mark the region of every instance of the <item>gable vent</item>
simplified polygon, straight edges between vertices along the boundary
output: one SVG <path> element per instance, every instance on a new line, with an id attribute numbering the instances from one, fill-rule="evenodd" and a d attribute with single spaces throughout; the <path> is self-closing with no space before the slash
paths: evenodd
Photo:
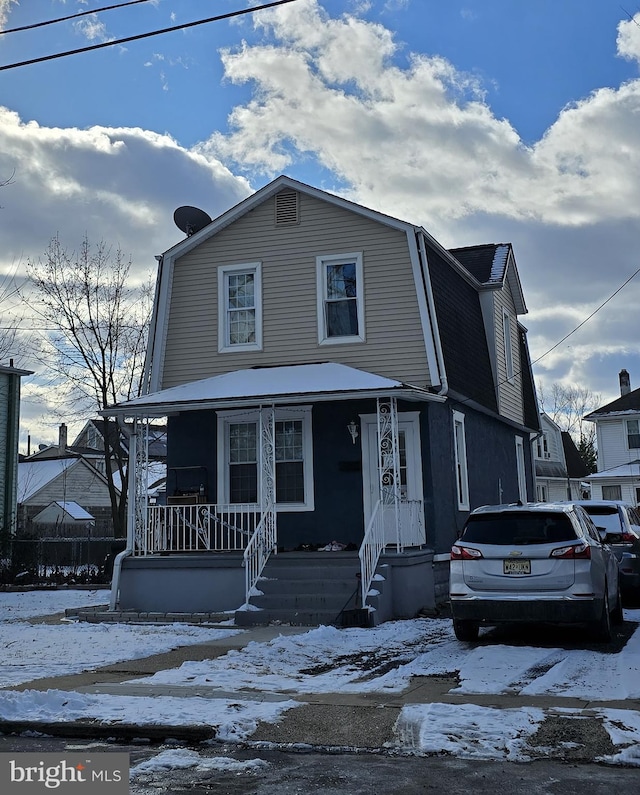
<path id="1" fill-rule="evenodd" d="M 299 209 L 298 192 L 291 190 L 284 190 L 275 195 L 275 222 L 276 226 L 290 225 L 299 223 Z"/>

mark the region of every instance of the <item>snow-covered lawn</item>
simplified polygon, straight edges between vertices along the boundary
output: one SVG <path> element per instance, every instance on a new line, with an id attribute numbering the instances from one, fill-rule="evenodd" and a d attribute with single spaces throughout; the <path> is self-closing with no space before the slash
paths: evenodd
<path id="1" fill-rule="evenodd" d="M 0 691 L 0 718 L 51 721 L 93 718 L 108 723 L 123 723 L 215 726 L 221 739 L 250 738 L 258 721 L 276 721 L 297 705 L 296 694 L 400 692 L 417 676 L 452 675 L 459 683 L 451 692 L 459 694 L 510 694 L 555 696 L 561 709 L 563 697 L 578 697 L 590 701 L 640 698 L 640 628 L 616 655 L 593 650 L 529 647 L 495 643 L 473 647 L 455 640 L 449 620 L 427 618 L 386 623 L 373 629 L 323 627 L 292 635 L 281 635 L 266 643 L 253 643 L 211 660 L 189 662 L 135 682 L 176 687 L 177 695 L 159 697 L 92 694 L 57 691 Z M 75 606 L 107 602 L 107 592 L 64 592 L 0 595 L 0 648 L 4 649 L 0 678 L 3 687 L 44 677 L 72 673 L 116 661 L 143 657 L 179 646 L 207 641 L 235 631 L 177 624 L 155 625 L 85 624 L 66 621 L 50 624 L 28 624 L 26 617 L 60 612 L 76 598 Z M 401 712 L 395 729 L 397 745 L 418 752 L 441 752 L 487 759 L 527 760 L 526 742 L 546 717 L 540 708 L 498 709 L 465 704 L 408 704 Z M 629 710 L 596 710 L 618 751 L 605 761 L 640 766 L 640 713 Z M 177 754 L 176 764 L 200 764 L 196 757 Z M 625 611 L 627 621 L 640 623 L 640 611 Z M 188 688 L 197 684 L 199 696 L 189 695 Z M 262 697 L 268 692 L 281 695 L 271 701 Z M 189 697 L 179 698 L 181 687 Z"/>

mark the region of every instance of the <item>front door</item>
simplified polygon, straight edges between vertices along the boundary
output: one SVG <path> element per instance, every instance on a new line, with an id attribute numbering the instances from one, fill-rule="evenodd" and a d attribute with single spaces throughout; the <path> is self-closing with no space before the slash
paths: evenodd
<path id="1" fill-rule="evenodd" d="M 426 543 L 424 526 L 422 472 L 420 449 L 420 424 L 418 412 L 403 412 L 398 414 L 398 435 L 400 490 L 400 501 L 399 512 L 403 546 L 418 546 Z M 362 441 L 364 517 L 366 529 L 379 498 L 379 474 L 378 470 L 379 446 L 377 435 L 377 416 L 373 415 L 361 415 Z M 396 545 L 398 540 L 394 512 L 390 511 L 386 520 L 385 539 L 387 544 Z"/>

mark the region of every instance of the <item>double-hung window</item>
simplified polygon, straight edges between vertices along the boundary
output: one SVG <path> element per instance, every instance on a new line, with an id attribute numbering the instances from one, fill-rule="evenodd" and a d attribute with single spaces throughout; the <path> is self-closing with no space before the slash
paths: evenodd
<path id="1" fill-rule="evenodd" d="M 636 419 L 634 420 L 626 420 L 627 443 L 629 450 L 640 448 L 640 421 Z"/>
<path id="2" fill-rule="evenodd" d="M 361 253 L 319 256 L 317 261 L 318 337 L 320 344 L 359 342 L 365 340 L 363 270 Z"/>
<path id="3" fill-rule="evenodd" d="M 257 411 L 225 411 L 218 414 L 218 492 L 224 502 L 231 504 L 258 504 L 260 497 L 260 430 L 259 417 Z M 276 504 L 278 508 L 288 510 L 313 510 L 313 493 L 311 407 L 277 409 L 275 419 L 275 468 Z"/>
<path id="4" fill-rule="evenodd" d="M 465 418 L 463 414 L 454 410 L 453 415 L 454 449 L 458 505 L 459 510 L 469 510 L 469 496 L 468 475 L 465 432 Z"/>
<path id="5" fill-rule="evenodd" d="M 239 350 L 261 350 L 262 344 L 261 263 L 249 263 L 238 265 L 220 267 L 218 273 L 218 315 L 219 352 L 225 352 Z"/>

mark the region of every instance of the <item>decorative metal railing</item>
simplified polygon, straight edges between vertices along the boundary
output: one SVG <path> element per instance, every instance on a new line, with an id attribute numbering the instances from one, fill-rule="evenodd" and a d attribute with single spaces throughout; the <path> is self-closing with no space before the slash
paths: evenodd
<path id="1" fill-rule="evenodd" d="M 385 509 L 380 499 L 376 504 L 365 532 L 364 538 L 359 550 L 361 574 L 361 606 L 366 607 L 366 598 L 376 571 L 381 553 L 385 545 Z"/>
<path id="2" fill-rule="evenodd" d="M 244 551 L 260 523 L 263 513 L 252 505 L 189 504 L 185 505 L 148 506 L 147 511 L 147 525 L 141 532 L 137 532 L 134 554 L 138 556 L 169 552 L 211 551 L 216 552 Z"/>
<path id="3" fill-rule="evenodd" d="M 275 506 L 272 504 L 263 512 L 262 517 L 244 551 L 245 583 L 246 597 L 245 604 L 248 605 L 250 597 L 254 594 L 257 582 L 271 553 L 277 549 L 277 527 Z"/>
<path id="4" fill-rule="evenodd" d="M 383 503 L 380 499 L 376 504 L 366 529 L 359 553 L 361 572 L 361 603 L 364 607 L 383 550 L 387 546 L 401 553 L 405 548 L 421 546 L 426 543 L 423 504 L 421 500 L 402 501 L 397 505 Z M 400 528 L 396 526 L 399 520 Z"/>

